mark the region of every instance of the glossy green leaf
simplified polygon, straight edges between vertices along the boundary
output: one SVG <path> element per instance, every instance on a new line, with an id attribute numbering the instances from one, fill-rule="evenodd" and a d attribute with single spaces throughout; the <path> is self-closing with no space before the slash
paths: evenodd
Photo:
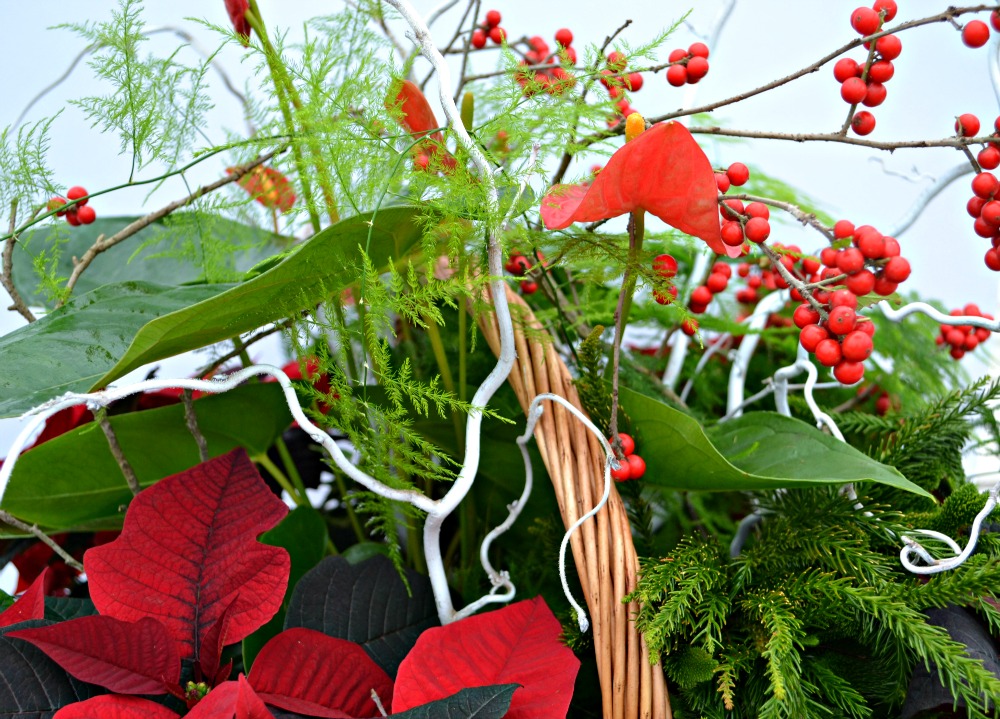
<path id="1" fill-rule="evenodd" d="M 151 320 L 205 300 L 231 287 L 225 284 L 173 287 L 143 282 L 130 282 L 104 286 L 75 298 L 61 308 L 0 338 L 0 355 L 3 369 L 0 373 L 0 417 L 17 416 L 66 391 L 84 392 L 105 385 L 96 381 L 112 367 L 124 353 L 141 327 Z"/>
<path id="2" fill-rule="evenodd" d="M 234 281 L 255 264 L 286 248 L 290 239 L 225 218 L 199 213 L 184 212 L 172 215 L 141 230 L 127 241 L 114 246 L 96 257 L 77 282 L 74 295 L 83 294 L 106 284 L 131 281 L 169 282 L 174 285 L 196 283 Z M 42 226 L 22 239 L 23 250 L 14 253 L 13 278 L 28 304 L 45 305 L 47 300 L 38 286 L 38 278 L 32 267 L 32 258 L 59 242 L 59 259 L 54 269 L 59 276 L 68 277 L 73 269 L 73 257 L 80 258 L 99 236 L 110 237 L 139 218 L 125 217 L 100 217 L 90 225 L 70 227 L 61 220 Z"/>
<path id="3" fill-rule="evenodd" d="M 119 467 L 109 451 L 107 440 L 96 424 L 90 423 L 51 440 L 23 454 L 15 468 L 0 506 L 18 518 L 54 531 L 73 529 L 120 529 L 125 508 L 132 497 Z M 263 453 L 292 421 L 277 383 L 248 384 L 224 394 L 203 397 L 194 403 L 198 424 L 208 443 L 209 454 L 214 458 L 238 447 L 244 447 L 251 456 Z M 112 416 L 110 421 L 124 453 L 142 486 L 147 486 L 162 478 L 185 470 L 199 463 L 198 447 L 186 428 L 182 404 Z"/>
<path id="4" fill-rule="evenodd" d="M 410 254 L 419 244 L 423 234 L 420 218 L 424 211 L 416 207 L 402 206 L 380 210 L 373 224 L 367 214 L 346 219 L 319 233 L 275 266 L 218 296 L 152 321 L 139 332 L 127 352 L 111 370 L 96 382 L 94 386 L 103 386 L 141 365 L 215 343 L 311 308 L 326 298 L 338 293 L 358 279 L 362 261 L 361 252 L 367 245 L 369 258 L 376 267 L 385 267 L 390 260 L 397 260 Z"/>
<path id="5" fill-rule="evenodd" d="M 923 495 L 928 494 L 893 468 L 877 462 L 844 443 L 799 420 L 768 412 L 754 412 L 715 426 L 707 432 L 691 417 L 659 401 L 623 388 L 620 393 L 622 409 L 629 417 L 639 453 L 646 462 L 647 470 L 642 481 L 671 489 L 706 491 L 764 490 L 866 481 L 874 481 Z"/>
<path id="6" fill-rule="evenodd" d="M 302 577 L 324 558 L 328 534 L 327 525 L 321 514 L 312 506 L 299 506 L 289 513 L 279 525 L 261 535 L 259 540 L 264 544 L 283 547 L 288 551 L 291 561 L 291 566 L 286 593 L 281 608 L 269 621 L 243 640 L 242 646 L 245 671 L 248 672 L 256 656 L 267 641 L 281 632 L 284 626 L 286 611 L 292 592 Z"/>

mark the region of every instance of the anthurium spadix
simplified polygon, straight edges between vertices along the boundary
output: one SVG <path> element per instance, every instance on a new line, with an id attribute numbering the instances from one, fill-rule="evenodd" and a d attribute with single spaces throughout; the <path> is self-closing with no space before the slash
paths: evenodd
<path id="1" fill-rule="evenodd" d="M 729 247 L 722 242 L 718 206 L 718 191 L 711 163 L 687 129 L 677 122 L 659 123 L 629 141 L 613 154 L 605 166 L 591 183 L 578 185 L 559 184 L 551 188 L 542 201 L 540 210 L 543 222 L 548 229 L 562 229 L 575 222 L 591 222 L 615 217 L 638 210 L 645 210 L 678 230 L 702 239 L 715 253 L 738 257 L 741 249 Z"/>

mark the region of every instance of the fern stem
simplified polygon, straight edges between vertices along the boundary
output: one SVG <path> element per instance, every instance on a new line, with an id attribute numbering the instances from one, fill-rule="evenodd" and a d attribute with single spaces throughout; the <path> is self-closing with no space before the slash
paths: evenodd
<path id="1" fill-rule="evenodd" d="M 363 528 L 354 509 L 347 496 L 347 488 L 342 475 L 338 472 L 333 472 L 334 476 L 335 482 L 340 493 L 341 503 L 345 509 L 350 523 L 358 542 L 364 542 L 369 539 Z"/>
<path id="2" fill-rule="evenodd" d="M 425 317 L 426 330 L 444 387 L 449 392 L 453 395 L 457 394 L 455 384 L 447 358 L 445 349 L 439 329 L 432 318 Z M 464 438 L 461 419 L 456 412 L 450 412 L 455 432 L 459 453 L 464 455 Z"/>
<path id="3" fill-rule="evenodd" d="M 282 488 L 290 496 L 297 506 L 303 506 L 308 505 L 308 501 L 304 494 L 300 495 L 298 491 L 292 484 L 288 478 L 281 469 L 270 460 L 265 452 L 253 458 L 254 462 L 260 465 L 270 473 Z"/>

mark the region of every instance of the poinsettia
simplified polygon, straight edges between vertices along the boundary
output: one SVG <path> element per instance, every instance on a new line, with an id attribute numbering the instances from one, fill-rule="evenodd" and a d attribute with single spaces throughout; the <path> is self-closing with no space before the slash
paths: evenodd
<path id="1" fill-rule="evenodd" d="M 687 129 L 678 122 L 659 123 L 628 142 L 613 154 L 603 169 L 590 183 L 577 185 L 560 184 L 551 188 L 541 203 L 541 217 L 547 229 L 563 229 L 575 222 L 589 222 L 607 219 L 640 210 L 649 212 L 673 227 L 701 239 L 717 254 L 739 256 L 741 248 L 732 248 L 722 243 L 718 206 L 718 190 L 711 163 Z"/>

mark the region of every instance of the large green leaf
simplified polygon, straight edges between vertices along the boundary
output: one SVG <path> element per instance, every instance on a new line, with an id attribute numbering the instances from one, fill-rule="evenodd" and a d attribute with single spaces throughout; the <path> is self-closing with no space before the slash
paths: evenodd
<path id="1" fill-rule="evenodd" d="M 291 240 L 269 232 L 220 217 L 189 212 L 175 214 L 141 230 L 127 241 L 114 246 L 96 257 L 77 282 L 75 292 L 79 295 L 106 284 L 129 281 L 161 282 L 167 277 L 172 286 L 206 281 L 213 283 L 236 279 L 255 264 L 285 248 Z M 60 253 L 55 269 L 58 276 L 69 276 L 73 269 L 73 258 L 80 258 L 99 236 L 110 237 L 139 218 L 127 217 L 99 217 L 93 224 L 72 228 L 61 221 L 43 226 L 22 239 L 23 250 L 14 254 L 13 276 L 15 283 L 29 304 L 44 305 L 47 301 L 39 286 L 32 260 L 46 249 L 58 245 Z"/>
<path id="2" fill-rule="evenodd" d="M 799 420 L 768 412 L 754 412 L 718 425 L 707 431 L 693 418 L 657 400 L 623 388 L 620 393 L 622 408 L 629 418 L 636 437 L 638 450 L 648 466 L 643 481 L 672 489 L 709 491 L 764 490 L 866 481 L 874 481 L 923 495 L 928 493 L 904 477 L 895 469 L 877 462 L 844 443 Z"/>
<path id="3" fill-rule="evenodd" d="M 111 370 L 96 382 L 94 386 L 103 386 L 141 365 L 224 340 L 312 307 L 357 281 L 362 263 L 361 252 L 367 246 L 369 259 L 377 269 L 409 255 L 420 242 L 423 232 L 419 221 L 423 210 L 415 207 L 401 206 L 383 209 L 372 224 L 369 215 L 356 216 L 342 221 L 319 233 L 275 266 L 224 293 L 198 304 L 157 319 L 142 328 L 125 354 Z"/>
<path id="4" fill-rule="evenodd" d="M 2 363 L 0 374 L 0 417 L 16 416 L 66 391 L 84 391 L 105 385 L 96 381 L 112 367 L 124 353 L 138 330 L 151 320 L 202 301 L 231 287 L 225 284 L 172 287 L 143 282 L 129 282 L 102 287 L 73 299 L 65 306 L 28 325 L 0 338 L 0 356 Z"/>
<path id="5" fill-rule="evenodd" d="M 18 461 L 0 506 L 18 518 L 51 530 L 120 528 L 125 507 L 132 497 L 121 471 L 109 450 L 105 436 L 93 422 L 51 440 L 25 453 Z M 214 457 L 243 446 L 251 456 L 263 453 L 292 421 L 279 385 L 275 383 L 260 383 L 242 386 L 224 394 L 207 396 L 194 403 L 198 425 L 208 443 L 209 454 Z M 197 446 L 186 425 L 181 404 L 112 416 L 110 421 L 124 453 L 142 486 L 147 486 L 162 478 L 185 470 L 199 463 Z"/>

